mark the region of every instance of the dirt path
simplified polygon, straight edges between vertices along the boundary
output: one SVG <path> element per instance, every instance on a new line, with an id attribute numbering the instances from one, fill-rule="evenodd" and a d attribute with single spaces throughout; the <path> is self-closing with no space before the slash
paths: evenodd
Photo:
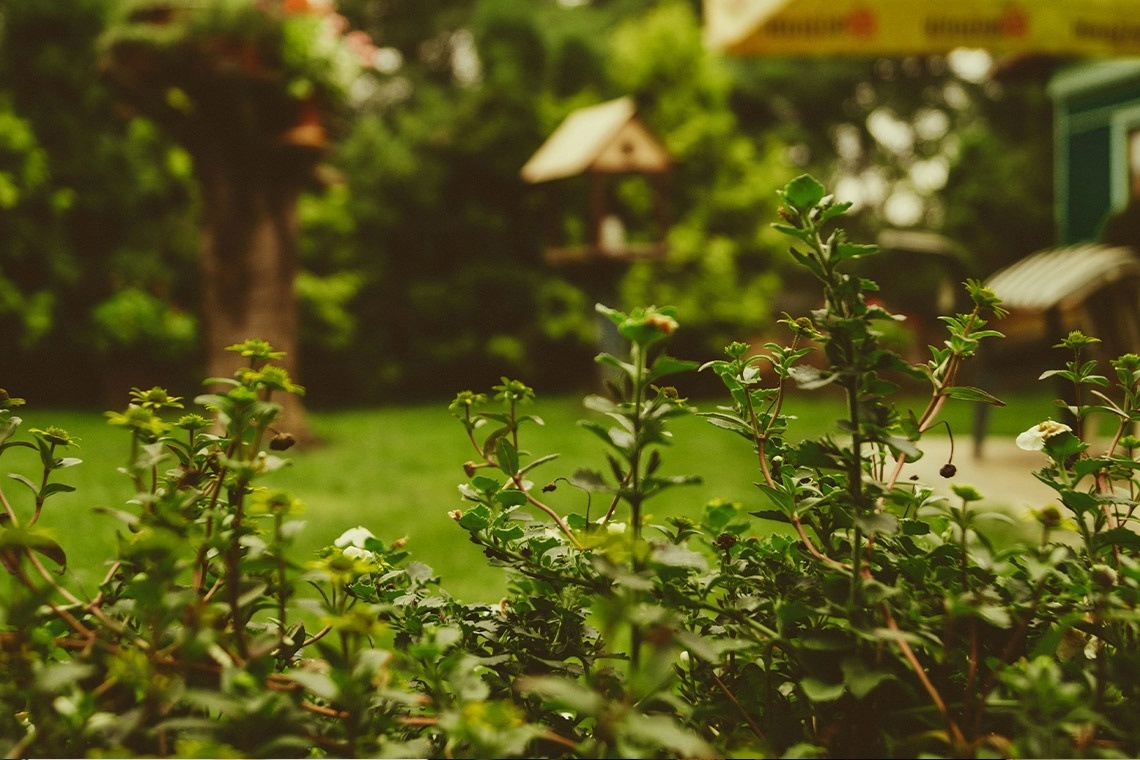
<path id="1" fill-rule="evenodd" d="M 939 470 L 950 458 L 950 438 L 929 436 L 919 444 L 925 455 L 918 462 L 905 466 L 902 479 L 917 475 L 922 482 L 934 488 L 937 493 L 952 496 L 951 485 L 972 485 L 984 498 L 982 503 L 1007 506 L 1015 511 L 1041 507 L 1055 499 L 1056 492 L 1034 477 L 1032 473 L 1047 464 L 1047 456 L 1041 452 L 1020 450 L 1012 438 L 989 437 L 985 442 L 982 457 L 974 458 L 972 441 L 956 441 L 953 464 L 958 468 L 954 478 L 948 479 L 939 476 Z"/>

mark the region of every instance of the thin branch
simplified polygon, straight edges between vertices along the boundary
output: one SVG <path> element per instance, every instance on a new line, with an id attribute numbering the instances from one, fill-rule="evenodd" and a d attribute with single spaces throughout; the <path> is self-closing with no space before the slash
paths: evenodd
<path id="1" fill-rule="evenodd" d="M 815 558 L 838 568 L 848 571 L 852 570 L 851 566 L 834 559 L 820 551 L 806 533 L 802 523 L 799 519 L 798 515 L 792 514 L 790 518 L 799 536 L 810 552 Z"/>
<path id="2" fill-rule="evenodd" d="M 526 497 L 529 503 L 543 511 L 554 520 L 563 533 L 568 537 L 575 548 L 581 550 L 583 547 L 574 535 L 573 531 L 559 514 L 551 507 L 534 497 L 524 486 L 523 480 L 520 474 L 516 473 L 511 476 L 513 481 L 516 486 Z"/>
<path id="3" fill-rule="evenodd" d="M 710 674 L 714 680 L 733 704 L 740 710 L 742 716 L 752 731 L 762 743 L 766 741 L 764 734 L 756 724 L 748 712 L 722 680 L 714 672 Z"/>
<path id="4" fill-rule="evenodd" d="M 896 634 L 895 640 L 911 668 L 936 707 L 945 720 L 955 746 L 960 748 L 966 746 L 966 740 L 959 727 L 950 714 L 948 707 L 935 686 L 931 681 L 908 643 L 903 637 L 887 605 L 881 605 L 888 630 Z"/>

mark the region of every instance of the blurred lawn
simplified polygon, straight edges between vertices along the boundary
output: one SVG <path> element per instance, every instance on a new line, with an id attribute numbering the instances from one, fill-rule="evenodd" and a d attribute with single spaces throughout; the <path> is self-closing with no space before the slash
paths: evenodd
<path id="1" fill-rule="evenodd" d="M 313 429 L 325 441 L 320 447 L 288 452 L 293 465 L 266 478 L 261 484 L 289 489 L 305 503 L 305 527 L 295 548 L 295 558 L 304 561 L 351 526 L 363 525 L 387 542 L 406 536 L 413 557 L 432 566 L 449 592 L 466 601 L 494 601 L 501 596 L 507 583 L 501 570 L 487 566 L 479 550 L 447 515 L 463 505 L 456 487 L 465 480 L 462 464 L 475 454 L 460 424 L 448 414 L 446 401 L 438 404 L 311 413 Z M 83 458 L 83 464 L 62 471 L 58 480 L 76 486 L 77 492 L 55 496 L 48 502 L 40 524 L 51 529 L 69 555 L 72 574 L 89 592 L 105 571 L 103 563 L 113 553 L 119 521 L 94 511 L 97 506 L 122 507 L 132 494 L 128 478 L 116 470 L 124 463 L 130 439 L 123 430 L 110 428 L 100 413 L 21 408 L 23 438 L 31 427 L 61 426 L 80 439 L 79 450 L 67 454 Z M 651 515 L 687 514 L 697 518 L 704 504 L 715 498 L 739 501 L 749 508 L 759 508 L 754 454 L 745 440 L 695 417 L 674 423 L 674 444 L 663 452 L 662 474 L 700 474 L 703 484 L 672 489 L 645 507 Z M 541 485 L 584 467 L 608 471 L 601 442 L 575 422 L 587 416 L 579 397 L 540 399 L 527 411 L 544 419 L 546 425 L 525 427 L 521 445 L 535 457 L 557 452 L 561 456 L 531 473 Z M 1006 397 L 1008 406 L 991 410 L 989 435 L 1015 435 L 1033 422 L 1055 414 L 1047 387 Z M 794 395 L 784 409 L 800 417 L 792 429 L 798 439 L 832 430 L 842 408 L 836 394 Z M 973 404 L 949 404 L 946 413 L 958 446 L 969 447 Z M 19 448 L 5 452 L 0 472 L 37 476 L 35 453 Z M 548 496 L 549 503 L 566 512 L 584 510 L 586 495 L 564 484 Z M 27 513 L 31 495 L 21 484 L 5 479 L 0 486 L 22 515 Z M 702 411 L 713 411 L 718 401 L 692 402 Z M 590 515 L 601 515 L 602 504 L 595 502 Z M 899 404 L 920 410 L 923 400 L 916 398 L 913 404 Z"/>

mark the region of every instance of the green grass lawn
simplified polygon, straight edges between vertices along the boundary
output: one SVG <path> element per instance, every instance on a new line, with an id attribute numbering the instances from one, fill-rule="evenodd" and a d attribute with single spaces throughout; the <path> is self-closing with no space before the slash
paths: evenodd
<path id="1" fill-rule="evenodd" d="M 348 528 L 363 525 L 387 542 L 406 536 L 413 557 L 432 566 L 448 591 L 466 601 L 496 601 L 506 586 L 502 571 L 488 566 L 477 548 L 447 514 L 463 505 L 456 486 L 465 480 L 463 465 L 474 453 L 460 424 L 448 414 L 446 401 L 435 404 L 312 413 L 312 424 L 324 445 L 288 453 L 293 465 L 267 477 L 262 484 L 289 489 L 305 503 L 305 528 L 297 542 L 295 556 L 303 561 Z M 76 486 L 76 492 L 58 495 L 48 502 L 41 524 L 51 529 L 68 554 L 75 578 L 90 590 L 105 571 L 102 564 L 113 553 L 119 522 L 94 510 L 97 506 L 122 507 L 133 493 L 127 477 L 116 470 L 126 461 L 129 439 L 125 431 L 108 427 L 101 413 L 28 408 L 19 410 L 24 420 L 22 437 L 30 427 L 60 426 L 81 440 L 78 451 L 68 453 L 83 459 L 83 464 L 61 471 L 59 480 Z M 688 514 L 697 517 L 707 501 L 720 498 L 760 507 L 754 456 L 747 442 L 696 417 L 676 421 L 673 446 L 663 452 L 663 474 L 700 474 L 703 484 L 672 489 L 647 505 L 650 515 Z M 607 469 L 601 442 L 575 422 L 587 416 L 580 398 L 560 397 L 540 400 L 527 411 L 544 419 L 545 426 L 529 426 L 521 442 L 534 457 L 559 452 L 559 458 L 533 471 L 533 479 L 541 485 L 580 468 Z M 990 435 L 1013 435 L 1054 412 L 1046 387 L 1007 398 L 1008 406 L 992 410 Z M 797 437 L 809 437 L 832 429 L 842 407 L 834 393 L 792 397 L 785 410 L 800 417 L 794 428 Z M 969 441 L 973 408 L 968 404 L 951 404 L 946 413 L 960 446 Z M 29 450 L 14 449 L 5 453 L 0 473 L 35 474 L 35 454 Z M 584 510 L 586 496 L 565 484 L 549 495 L 549 503 L 566 512 Z M 17 508 L 26 510 L 29 494 L 23 486 L 5 478 L 0 487 Z M 712 411 L 718 401 L 693 402 L 702 411 Z M 595 502 L 591 515 L 601 515 Z"/>

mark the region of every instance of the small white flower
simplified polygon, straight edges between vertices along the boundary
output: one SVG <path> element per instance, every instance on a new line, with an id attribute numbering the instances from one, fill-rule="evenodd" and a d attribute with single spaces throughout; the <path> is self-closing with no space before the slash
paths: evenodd
<path id="1" fill-rule="evenodd" d="M 342 554 L 346 557 L 353 559 L 357 559 L 371 561 L 375 561 L 375 554 L 368 550 L 363 549 L 354 545 L 350 545 L 342 549 Z"/>
<path id="2" fill-rule="evenodd" d="M 617 535 L 626 532 L 626 523 L 622 522 L 611 522 L 606 525 L 607 533 Z"/>
<path id="3" fill-rule="evenodd" d="M 367 539 L 375 537 L 373 533 L 362 526 L 357 526 L 346 531 L 334 541 L 334 545 L 338 548 L 354 547 L 358 549 L 363 549 Z"/>
<path id="4" fill-rule="evenodd" d="M 1043 449 L 1047 439 L 1064 432 L 1071 432 L 1071 428 L 1067 425 L 1050 419 L 1042 422 L 1019 434 L 1016 440 L 1016 445 L 1023 450 L 1032 451 L 1038 451 Z"/>

